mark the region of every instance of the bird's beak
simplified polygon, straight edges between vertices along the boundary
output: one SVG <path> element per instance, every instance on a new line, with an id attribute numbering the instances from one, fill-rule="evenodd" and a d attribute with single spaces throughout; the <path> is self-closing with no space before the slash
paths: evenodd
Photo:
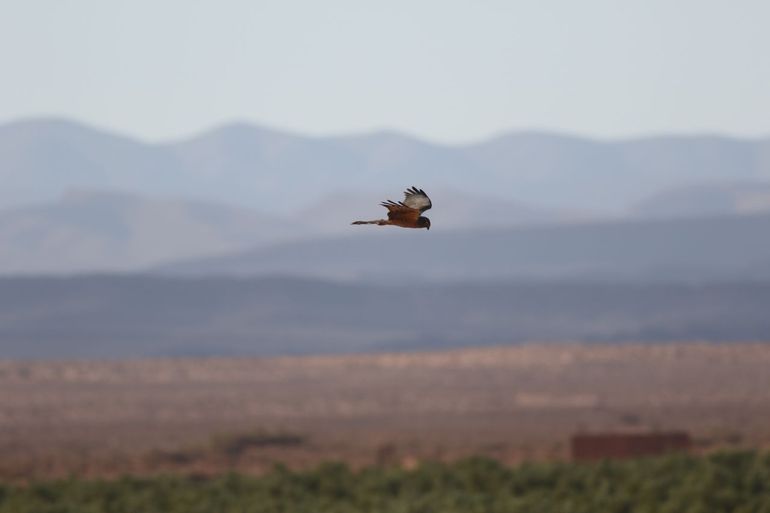
<path id="1" fill-rule="evenodd" d="M 425 227 L 428 229 L 426 230 L 430 230 L 430 226 Z"/>

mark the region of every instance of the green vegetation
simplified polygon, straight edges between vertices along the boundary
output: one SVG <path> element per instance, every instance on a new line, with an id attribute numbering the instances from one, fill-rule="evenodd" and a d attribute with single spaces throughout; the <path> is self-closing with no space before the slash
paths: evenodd
<path id="1" fill-rule="evenodd" d="M 770 513 L 770 454 L 740 452 L 715 454 L 707 457 L 674 456 L 625 462 L 606 462 L 595 464 L 528 464 L 517 467 L 507 467 L 491 460 L 476 458 L 450 464 L 428 463 L 411 472 L 395 468 L 370 468 L 355 473 L 342 464 L 325 464 L 312 471 L 294 473 L 281 466 L 262 478 L 233 474 L 209 480 L 190 477 L 123 478 L 115 481 L 90 481 L 74 479 L 33 483 L 28 486 L 0 485 L 0 513 L 205 513 L 272 513 L 373 512 L 402 513 L 547 512 L 570 513 Z"/>

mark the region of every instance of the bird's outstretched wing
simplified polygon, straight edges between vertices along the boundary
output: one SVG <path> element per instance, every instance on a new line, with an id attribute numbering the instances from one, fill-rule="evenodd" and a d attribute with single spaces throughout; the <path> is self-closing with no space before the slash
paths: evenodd
<path id="1" fill-rule="evenodd" d="M 413 186 L 405 191 L 405 200 L 399 204 L 417 210 L 421 213 L 431 208 L 432 204 L 430 199 L 424 191 Z"/>
<path id="2" fill-rule="evenodd" d="M 420 210 L 408 206 L 401 202 L 398 203 L 388 200 L 381 203 L 381 205 L 388 209 L 388 219 L 392 221 L 401 221 L 409 223 L 415 223 L 420 216 Z"/>

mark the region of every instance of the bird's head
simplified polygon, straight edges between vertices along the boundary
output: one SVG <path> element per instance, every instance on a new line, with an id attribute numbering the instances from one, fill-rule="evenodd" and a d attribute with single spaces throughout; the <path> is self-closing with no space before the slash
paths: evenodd
<path id="1" fill-rule="evenodd" d="M 418 220 L 418 226 L 421 228 L 425 228 L 429 230 L 431 225 L 430 219 L 426 217 L 419 217 Z"/>

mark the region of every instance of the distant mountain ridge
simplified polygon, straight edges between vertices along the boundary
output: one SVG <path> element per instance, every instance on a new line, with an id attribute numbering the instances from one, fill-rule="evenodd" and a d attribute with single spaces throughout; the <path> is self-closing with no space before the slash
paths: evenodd
<path id="1" fill-rule="evenodd" d="M 55 201 L 22 207 L 0 209 L 0 275 L 140 271 L 181 260 L 217 256 L 266 247 L 293 240 L 317 240 L 340 235 L 367 235 L 367 230 L 350 230 L 353 216 L 379 218 L 385 214 L 379 203 L 383 199 L 351 192 L 325 197 L 316 205 L 293 216 L 277 217 L 246 208 L 193 200 L 143 196 L 105 191 L 71 191 Z M 443 207 L 438 214 L 439 225 L 434 232 L 472 228 L 505 227 L 564 220 L 561 215 L 509 202 L 437 189 Z"/>
<path id="2" fill-rule="evenodd" d="M 250 210 L 198 201 L 147 198 L 123 193 L 111 193 L 96 191 L 80 191 L 67 194 L 55 202 L 0 211 L 0 274 L 35 274 L 137 270 L 196 255 L 200 257 L 218 255 L 300 237 L 307 233 L 307 228 L 299 224 Z"/>
<path id="3" fill-rule="evenodd" d="M 196 201 L 140 197 L 127 194 L 83 191 L 67 194 L 57 202 L 0 211 L 0 274 L 32 274 L 134 271 L 154 269 L 169 274 L 265 275 L 286 274 L 333 279 L 456 281 L 482 279 L 581 279 L 679 281 L 763 280 L 770 276 L 770 213 L 743 215 L 686 216 L 648 219 L 571 219 L 519 205 L 443 191 L 438 198 L 453 206 L 430 212 L 435 228 L 429 232 L 351 226 L 352 212 L 363 218 L 383 216 L 374 198 L 349 193 L 333 196 L 293 218 L 280 218 L 241 208 Z"/>
<path id="4" fill-rule="evenodd" d="M 770 302 L 770 283 L 728 283 L 701 285 L 648 283 L 644 284 L 505 282 L 478 284 L 348 284 L 290 278 L 239 279 L 210 277 L 191 280 L 126 274 L 122 276 L 81 276 L 65 278 L 0 278 L 0 358 L 122 358 L 126 357 L 319 354 L 436 349 L 525 342 L 572 341 L 598 342 L 739 341 L 766 341 L 770 328 L 767 306 Z"/>
<path id="5" fill-rule="evenodd" d="M 453 146 L 434 144 L 392 131 L 337 137 L 305 137 L 243 123 L 229 124 L 184 140 L 153 145 L 62 119 L 31 119 L 0 126 L 0 274 L 135 271 L 169 264 L 166 269 L 196 272 L 206 267 L 222 273 L 285 272 L 333 278 L 414 276 L 448 278 L 533 275 L 541 277 L 678 275 L 752 276 L 769 268 L 763 246 L 755 256 L 748 238 L 739 240 L 729 262 L 727 249 L 745 228 L 759 240 L 766 237 L 746 227 L 755 225 L 750 216 L 770 212 L 770 139 L 744 140 L 718 136 L 656 137 L 616 141 L 601 141 L 558 134 L 527 132 L 507 134 L 474 144 Z M 383 218 L 382 199 L 398 200 L 405 187 L 413 185 L 426 189 L 434 200 L 432 236 L 415 239 L 413 234 L 350 228 L 350 220 Z M 693 237 L 677 218 L 691 218 L 697 227 L 706 226 L 696 218 L 724 218 L 749 213 L 749 218 L 735 221 L 735 233 L 719 231 L 724 222 L 717 219 L 711 247 Z M 624 222 L 634 218 L 676 221 L 667 228 L 655 228 L 661 237 L 644 239 L 649 231 L 631 223 L 602 231 L 599 221 Z M 299 266 L 291 253 L 278 258 L 288 248 L 319 256 Z M 403 258 L 404 248 L 420 256 L 396 269 L 389 263 Z M 639 257 L 613 248 L 619 242 L 648 256 L 645 265 Z M 602 253 L 602 244 L 631 264 L 625 267 Z M 508 255 L 509 264 L 486 262 L 495 255 Z M 338 264 L 324 264 L 339 247 L 350 250 L 333 258 Z M 468 254 L 473 250 L 492 252 L 483 258 Z M 707 261 L 709 254 L 725 256 L 719 263 Z M 432 254 L 427 270 L 416 263 Z M 354 253 L 363 259 L 343 266 Z M 452 255 L 470 255 L 464 262 Z M 297 245 L 275 246 L 293 240 Z"/>
<path id="6" fill-rule="evenodd" d="M 5 185 L 0 192 L 0 207 L 51 200 L 69 189 L 119 190 L 144 195 L 170 195 L 246 206 L 274 214 L 285 214 L 303 208 L 325 195 L 344 189 L 394 194 L 413 183 L 427 189 L 445 187 L 551 209 L 622 211 L 649 196 L 670 188 L 708 181 L 770 181 L 770 139 L 745 140 L 714 136 L 676 136 L 607 141 L 536 132 L 509 133 L 477 144 L 444 147 L 390 131 L 342 137 L 304 137 L 241 123 L 224 126 L 188 139 L 164 144 L 149 144 L 65 120 L 33 119 L 0 125 L 0 178 Z"/>
<path id="7" fill-rule="evenodd" d="M 726 183 L 705 183 L 674 188 L 651 196 L 634 206 L 631 214 L 640 217 L 670 218 L 681 217 L 695 217 L 707 215 L 714 216 L 736 214 L 752 214 L 770 211 L 770 183 L 744 182 Z"/>
<path id="8" fill-rule="evenodd" d="M 163 266 L 158 272 L 196 276 L 210 274 L 236 276 L 293 275 L 327 279 L 382 281 L 461 281 L 510 279 L 519 280 L 585 280 L 649 282 L 709 282 L 731 280 L 762 281 L 770 278 L 770 213 L 747 216 L 720 216 L 707 218 L 660 220 L 621 220 L 490 229 L 460 230 L 445 232 L 406 231 L 389 228 L 372 228 L 364 235 L 292 242 L 219 257 L 200 259 Z M 358 233 L 358 227 L 351 227 L 351 233 Z"/>

